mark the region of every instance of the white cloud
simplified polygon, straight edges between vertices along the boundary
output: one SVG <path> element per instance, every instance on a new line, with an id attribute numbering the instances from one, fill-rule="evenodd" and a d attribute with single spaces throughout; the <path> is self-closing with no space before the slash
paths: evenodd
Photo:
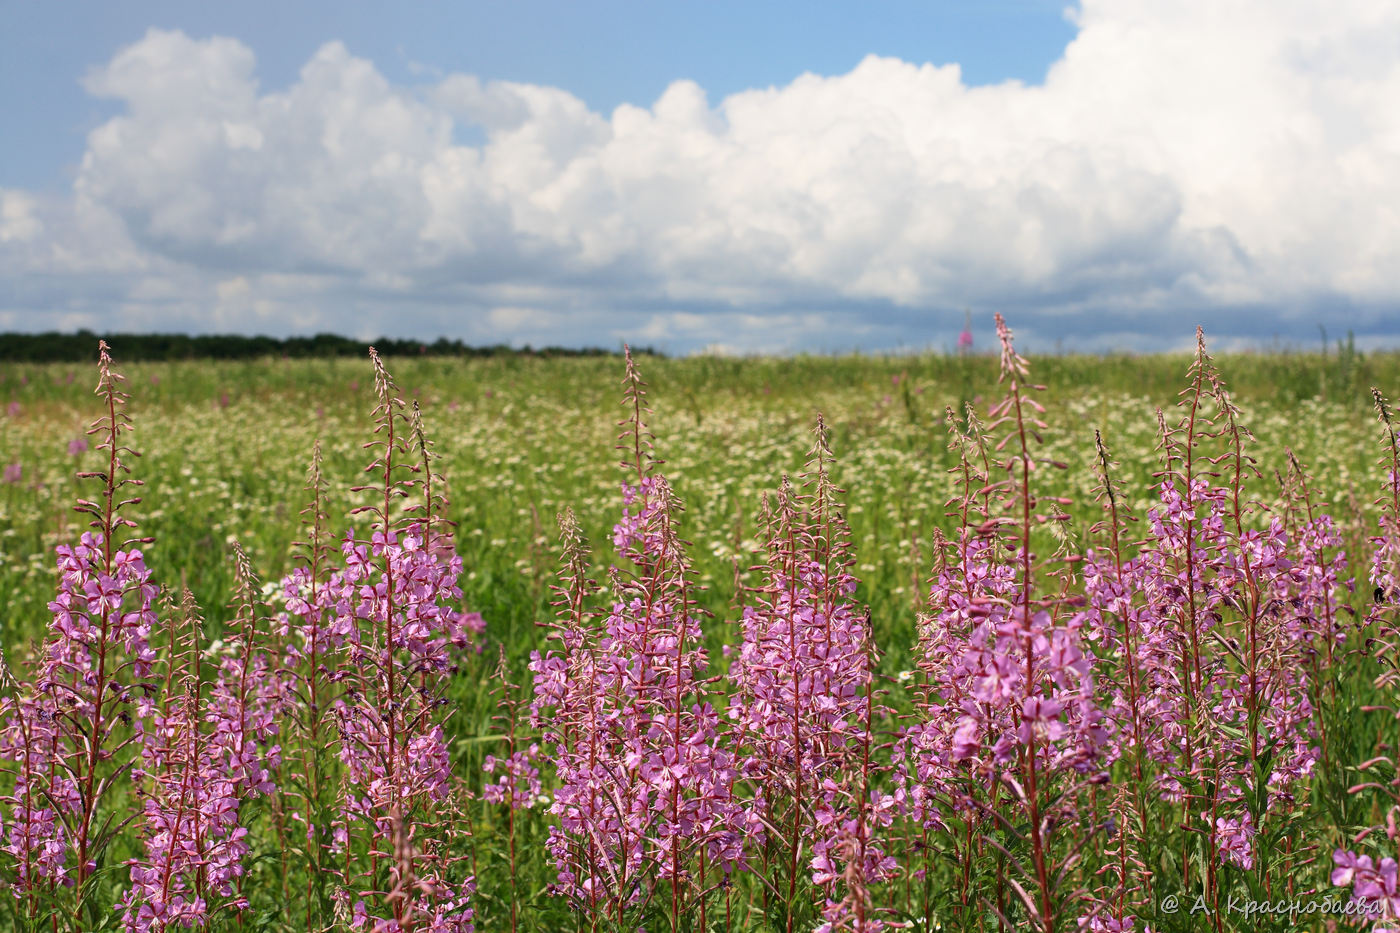
<path id="1" fill-rule="evenodd" d="M 29 241 L 39 236 L 43 230 L 43 225 L 37 214 L 37 200 L 21 191 L 0 189 L 0 243 Z"/>
<path id="2" fill-rule="evenodd" d="M 297 307 L 297 327 L 469 334 L 473 339 L 606 342 L 630 335 L 681 350 L 719 342 L 739 348 L 947 343 L 960 327 L 963 307 L 1009 309 L 1022 332 L 1081 346 L 1171 340 L 1187 316 L 1208 316 L 1233 335 L 1313 334 L 1316 321 L 1395 331 L 1400 288 L 1400 7 L 1384 2 L 1156 0 L 1083 0 L 1078 35 L 1041 85 L 964 86 L 958 68 L 870 57 L 843 76 L 803 75 L 784 87 L 750 90 L 713 102 L 696 83 L 678 80 L 653 104 L 597 114 L 563 89 L 450 75 L 418 87 L 397 86 L 337 42 L 322 46 L 286 91 L 261 92 L 253 52 L 236 41 L 155 30 L 85 78 L 90 93 L 122 102 L 125 111 L 91 133 L 70 200 L 45 202 L 24 192 L 0 191 L 0 276 L 16 286 L 0 294 L 0 324 L 51 306 L 70 314 L 109 294 L 165 326 L 261 328 L 294 320 L 273 310 Z M 152 275 L 179 285 L 184 300 L 149 296 Z M 481 146 L 455 143 L 454 130 L 473 125 L 486 135 Z"/>

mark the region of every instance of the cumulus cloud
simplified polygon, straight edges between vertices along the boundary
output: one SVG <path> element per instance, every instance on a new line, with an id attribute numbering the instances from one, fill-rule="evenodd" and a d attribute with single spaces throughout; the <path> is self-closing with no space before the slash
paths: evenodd
<path id="1" fill-rule="evenodd" d="M 958 67 L 868 57 L 844 75 L 814 75 L 712 101 L 695 82 L 675 81 L 656 102 L 597 114 L 564 89 L 454 75 L 400 87 L 336 41 L 321 47 L 286 90 L 259 89 L 255 52 L 235 40 L 154 30 L 85 77 L 88 93 L 120 102 L 123 112 L 91 132 L 70 198 L 45 201 L 22 191 L 0 191 L 0 326 L 48 326 L 51 313 L 88 315 L 92 324 L 276 331 L 328 328 L 354 333 L 459 334 L 470 340 L 609 343 L 626 338 L 676 349 L 867 348 L 952 341 L 966 308 L 1008 310 L 1035 339 L 1086 348 L 1180 344 L 1197 318 L 1223 336 L 1311 340 L 1318 322 L 1377 338 L 1400 330 L 1400 8 L 1389 2 L 1155 0 L 1085 0 L 1074 14 L 1080 32 L 1040 85 L 965 86 Z"/>
<path id="2" fill-rule="evenodd" d="M 43 231 L 43 225 L 37 216 L 37 201 L 23 192 L 0 189 L 0 243 L 9 242 L 25 242 L 35 238 Z"/>

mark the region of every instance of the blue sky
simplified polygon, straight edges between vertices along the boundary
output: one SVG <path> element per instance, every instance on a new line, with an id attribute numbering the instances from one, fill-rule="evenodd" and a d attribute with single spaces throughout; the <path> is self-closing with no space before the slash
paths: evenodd
<path id="1" fill-rule="evenodd" d="M 1325 10 L 1303 0 L 1085 0 L 1076 8 L 1033 0 L 974 3 L 788 4 L 502 3 L 498 4 L 242 3 L 0 4 L 0 135 L 13 143 L 0 148 L 0 329 L 120 329 L 461 337 L 479 343 L 653 344 L 679 353 L 950 347 L 968 310 L 986 335 L 993 310 L 1005 310 L 1028 346 L 1093 350 L 1182 346 L 1200 320 L 1221 346 L 1316 342 L 1319 325 L 1369 345 L 1396 343 L 1400 325 L 1400 13 L 1392 2 L 1342 0 Z"/>
<path id="2" fill-rule="evenodd" d="M 410 85 L 452 72 L 565 88 L 601 113 L 622 103 L 651 104 L 676 78 L 694 79 L 716 98 L 752 87 L 786 84 L 804 72 L 842 74 L 870 53 L 920 62 L 958 63 L 968 84 L 987 84 L 1009 79 L 1038 83 L 1075 33 L 1059 0 L 986 0 L 963 2 L 902 0 L 880 4 L 878 15 L 852 16 L 853 5 L 840 3 L 677 2 L 551 2 L 435 3 L 416 6 L 347 0 L 339 2 L 146 3 L 84 3 L 75 5 L 8 1 L 0 4 L 6 28 L 0 32 L 0 105 L 10 138 L 23 140 L 23 145 L 0 147 L 0 186 L 57 189 L 70 185 L 87 133 L 121 110 L 116 104 L 91 98 L 79 79 L 154 28 L 182 30 L 192 36 L 232 36 L 257 51 L 260 86 L 269 91 L 293 84 L 301 67 L 327 40 L 338 39 L 393 80 Z"/>

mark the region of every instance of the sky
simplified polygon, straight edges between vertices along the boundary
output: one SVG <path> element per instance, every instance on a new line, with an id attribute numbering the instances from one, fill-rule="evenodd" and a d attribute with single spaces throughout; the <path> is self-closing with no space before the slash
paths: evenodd
<path id="1" fill-rule="evenodd" d="M 1134 0 L 824 3 L 361 3 L 0 3 L 0 330 L 76 329 L 460 338 L 468 342 L 615 347 L 625 341 L 678 353 L 950 349 L 969 313 L 979 346 L 990 342 L 992 312 L 1003 311 L 1030 350 L 1156 350 L 1187 346 L 1200 322 L 1217 348 L 1310 347 L 1353 331 L 1360 347 L 1400 344 L 1400 3 L 1369 0 Z"/>

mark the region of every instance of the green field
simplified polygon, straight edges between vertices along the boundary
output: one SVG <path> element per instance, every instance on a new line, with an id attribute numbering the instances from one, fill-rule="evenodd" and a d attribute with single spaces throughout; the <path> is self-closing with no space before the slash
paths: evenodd
<path id="1" fill-rule="evenodd" d="M 734 560 L 745 568 L 754 548 L 752 520 L 763 493 L 802 468 L 818 411 L 832 428 L 838 482 L 849 491 L 850 521 L 875 617 L 896 653 L 912 621 L 918 580 L 928 573 L 926 545 L 953 493 L 944 409 L 987 404 L 997 396 L 995 358 L 907 357 L 643 359 L 658 453 L 686 508 L 685 533 L 719 619 L 732 600 Z M 281 361 L 123 365 L 116 347 L 117 364 L 128 377 L 145 500 L 134 513 L 155 542 L 148 550 L 153 568 L 178 567 L 212 620 L 221 618 L 232 578 L 227 544 L 236 536 L 268 580 L 289 570 L 312 444 L 320 439 L 337 518 L 361 503 L 345 490 L 360 481 L 374 402 L 368 361 Z M 482 612 L 512 653 L 527 651 L 557 560 L 555 514 L 573 507 L 595 547 L 603 549 L 620 506 L 615 438 L 621 417 L 619 359 L 511 359 L 476 361 L 405 358 L 386 361 L 408 399 L 419 401 L 450 487 L 451 517 L 459 523 L 466 603 Z M 1368 388 L 1400 389 L 1400 354 L 1353 355 L 1227 355 L 1218 362 L 1257 440 L 1257 456 L 1266 472 L 1286 466 L 1282 449 L 1292 447 L 1334 503 L 1333 513 L 1359 541 L 1373 528 L 1380 439 Z M 53 581 L 51 548 L 79 530 L 70 506 L 79 492 L 74 472 L 97 463 L 98 452 L 71 455 L 68 446 L 98 414 L 90 368 L 56 364 L 0 368 L 0 400 L 20 410 L 0 420 L 0 461 L 22 465 L 22 481 L 0 485 L 0 595 L 7 638 L 22 641 L 43 632 Z M 1033 374 L 1047 385 L 1050 455 L 1074 466 L 1066 475 L 1075 515 L 1097 520 L 1090 463 L 1096 426 L 1128 473 L 1138 506 L 1147 505 L 1151 475 L 1157 468 L 1155 408 L 1173 406 L 1190 358 L 1162 357 L 1049 357 L 1033 361 Z"/>
<path id="2" fill-rule="evenodd" d="M 955 495 L 944 409 L 987 405 L 998 397 L 996 357 L 642 358 L 657 453 L 685 508 L 682 527 L 713 623 L 706 634 L 713 646 L 736 639 L 736 585 L 750 584 L 762 551 L 755 521 L 763 495 L 803 467 L 818 411 L 832 428 L 836 483 L 846 490 L 862 601 L 869 604 L 883 671 L 893 678 L 911 666 L 916 614 L 925 597 L 934 529 L 952 529 L 944 509 Z M 489 675 L 502 644 L 517 682 L 529 683 L 524 661 L 541 643 L 559 558 L 556 514 L 570 506 L 603 566 L 611 560 L 610 530 L 620 511 L 618 453 L 622 366 L 619 358 L 545 360 L 509 357 L 480 360 L 386 359 L 404 397 L 419 404 L 449 485 L 449 510 L 463 562 L 463 604 L 486 618 L 485 650 L 462 666 L 449 689 L 454 757 L 470 785 L 499 733 Z M 123 364 L 119 345 L 112 352 L 129 385 L 143 501 L 128 511 L 155 540 L 145 551 L 156 582 L 190 588 L 213 624 L 229 619 L 234 580 L 231 543 L 241 541 L 262 580 L 275 581 L 291 569 L 312 445 L 322 443 L 332 528 L 366 527 L 349 513 L 370 499 L 347 491 L 361 480 L 374 403 L 369 362 L 289 360 Z M 1265 477 L 1253 493 L 1276 505 L 1288 447 L 1303 461 L 1339 525 L 1354 568 L 1364 568 L 1382 483 L 1380 431 L 1368 389 L 1400 395 L 1400 354 L 1339 353 L 1225 355 L 1216 360 L 1255 439 L 1252 450 Z M 73 501 L 92 494 L 73 475 L 96 466 L 99 451 L 70 452 L 98 411 L 92 367 L 49 364 L 0 367 L 0 465 L 19 465 L 0 486 L 0 609 L 8 662 L 20 669 L 47 627 L 55 583 L 53 548 L 81 533 Z M 1048 411 L 1045 454 L 1070 466 L 1054 480 L 1070 500 L 1071 532 L 1089 547 L 1097 541 L 1093 433 L 1100 428 L 1117 461 L 1133 512 L 1147 514 L 1158 457 L 1156 408 L 1171 410 L 1191 359 L 1186 356 L 1033 358 Z M 556 929 L 564 908 L 543 893 L 553 874 L 539 847 L 548 819 L 537 809 L 522 826 L 521 895 L 525 928 Z M 479 807 L 476 822 L 479 930 L 502 929 L 504 902 L 497 808 Z M 1358 668 L 1349 682 L 1363 682 L 1371 673 Z"/>

